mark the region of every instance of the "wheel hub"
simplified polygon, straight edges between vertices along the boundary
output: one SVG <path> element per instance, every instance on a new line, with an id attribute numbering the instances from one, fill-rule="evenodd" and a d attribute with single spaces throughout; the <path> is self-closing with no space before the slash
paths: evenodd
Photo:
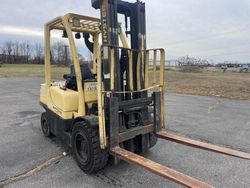
<path id="1" fill-rule="evenodd" d="M 48 131 L 48 125 L 46 119 L 43 119 L 42 124 L 42 129 L 44 133 L 47 133 Z"/>
<path id="2" fill-rule="evenodd" d="M 86 163 L 88 160 L 89 152 L 89 148 L 88 143 L 86 139 L 83 135 L 79 134 L 76 137 L 76 146 L 77 152 L 82 161 L 82 162 Z"/>

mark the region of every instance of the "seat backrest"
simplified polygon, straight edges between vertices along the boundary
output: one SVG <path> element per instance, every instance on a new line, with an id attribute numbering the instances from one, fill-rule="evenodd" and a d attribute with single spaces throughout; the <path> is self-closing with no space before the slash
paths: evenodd
<path id="1" fill-rule="evenodd" d="M 95 77 L 92 72 L 88 65 L 86 64 L 84 64 L 80 66 L 81 70 L 81 74 L 82 74 L 83 81 L 87 80 L 91 80 L 95 79 Z M 74 65 L 70 65 L 70 73 L 71 75 L 75 75 Z"/>
<path id="2" fill-rule="evenodd" d="M 66 81 L 66 88 L 71 89 L 75 91 L 77 91 L 77 87 L 76 78 L 74 67 L 73 65 L 70 65 L 70 74 L 66 74 L 63 76 Z M 94 81 L 95 77 L 92 72 L 88 65 L 84 65 L 86 64 L 82 65 L 81 66 L 81 72 L 83 80 L 82 80 L 83 82 L 90 81 Z"/>

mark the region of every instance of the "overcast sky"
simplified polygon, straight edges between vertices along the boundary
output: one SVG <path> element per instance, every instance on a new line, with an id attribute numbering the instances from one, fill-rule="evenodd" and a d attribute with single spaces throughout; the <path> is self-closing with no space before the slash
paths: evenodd
<path id="1" fill-rule="evenodd" d="M 187 55 L 203 58 L 210 60 L 212 59 L 217 62 L 227 60 L 236 60 L 250 62 L 250 0 L 143 0 L 146 2 L 147 24 L 147 40 L 148 48 L 164 47 L 167 52 L 167 58 L 172 59 L 180 56 Z M 0 9 L 0 44 L 9 39 L 16 40 L 30 40 L 31 42 L 38 41 L 43 42 L 43 26 L 45 22 L 57 16 L 72 12 L 92 16 L 99 17 L 99 12 L 91 7 L 91 0 L 1 0 Z"/>

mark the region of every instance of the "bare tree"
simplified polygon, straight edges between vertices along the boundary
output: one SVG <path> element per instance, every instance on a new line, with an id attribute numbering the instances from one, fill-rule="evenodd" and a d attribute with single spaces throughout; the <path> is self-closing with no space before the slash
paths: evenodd
<path id="1" fill-rule="evenodd" d="M 203 67 L 209 66 L 209 62 L 206 60 L 198 58 L 186 56 L 184 56 L 179 58 L 178 57 L 177 61 L 179 65 L 181 71 L 186 72 L 201 72 Z"/>
<path id="2" fill-rule="evenodd" d="M 189 65 L 192 66 L 206 66 L 210 63 L 208 61 L 203 59 L 193 57 L 185 56 L 184 56 L 179 58 L 178 57 L 177 61 L 179 64 L 179 66 Z"/>
<path id="3" fill-rule="evenodd" d="M 59 64 L 63 63 L 64 61 L 64 48 L 65 44 L 62 42 L 57 42 L 53 44 L 51 50 L 52 58 L 54 63 Z"/>
<path id="4" fill-rule="evenodd" d="M 32 47 L 27 40 L 26 45 L 26 55 L 27 63 L 29 62 L 30 54 L 31 56 Z"/>
<path id="5" fill-rule="evenodd" d="M 8 41 L 5 43 L 5 47 L 7 51 L 8 59 L 8 63 L 11 64 L 12 64 L 12 55 L 11 57 L 13 49 L 12 48 L 13 44 L 12 41 Z"/>
<path id="6" fill-rule="evenodd" d="M 38 64 L 42 64 L 43 62 L 43 48 L 41 44 L 40 43 L 36 43 L 34 49 L 34 61 L 38 63 Z"/>
<path id="7" fill-rule="evenodd" d="M 67 66 L 70 64 L 70 59 L 69 46 L 65 45 L 62 47 L 64 47 L 64 51 L 63 55 L 64 59 L 63 57 L 64 61 L 64 65 Z"/>
<path id="8" fill-rule="evenodd" d="M 13 53 L 14 57 L 19 56 L 20 56 L 20 47 L 19 49 L 20 46 L 18 41 L 17 40 L 14 44 L 13 42 Z"/>
<path id="9" fill-rule="evenodd" d="M 43 46 L 39 43 L 32 44 L 28 41 L 24 42 L 14 41 L 16 42 L 10 41 L 6 41 L 2 47 L 0 47 L 0 61 L 4 63 L 10 63 L 8 64 L 19 63 L 35 63 L 42 64 L 44 60 Z M 62 42 L 57 42 L 52 45 L 51 52 L 51 54 L 52 62 L 58 64 L 66 65 L 66 66 L 70 64 L 71 60 L 70 52 L 68 46 L 66 45 Z"/>
<path id="10" fill-rule="evenodd" d="M 6 46 L 1 46 L 0 51 L 1 49 L 1 54 L 2 58 L 1 56 L 1 62 L 2 64 L 7 63 L 7 51 L 5 47 Z"/>

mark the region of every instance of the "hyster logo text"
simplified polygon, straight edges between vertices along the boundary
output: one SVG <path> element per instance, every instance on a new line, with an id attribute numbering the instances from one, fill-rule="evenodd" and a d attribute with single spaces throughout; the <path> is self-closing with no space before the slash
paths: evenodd
<path id="1" fill-rule="evenodd" d="M 102 28 L 103 32 L 102 30 L 103 34 L 102 32 L 103 36 L 103 43 L 108 43 L 108 39 L 107 24 L 107 9 L 105 1 L 104 2 L 102 5 Z"/>

